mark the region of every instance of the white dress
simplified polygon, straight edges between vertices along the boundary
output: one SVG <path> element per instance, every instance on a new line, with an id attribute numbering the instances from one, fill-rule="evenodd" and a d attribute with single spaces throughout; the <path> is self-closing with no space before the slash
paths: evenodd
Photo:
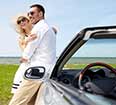
<path id="1" fill-rule="evenodd" d="M 20 85 L 23 79 L 23 76 L 25 71 L 28 67 L 28 64 L 24 63 L 20 64 L 20 65 L 18 69 L 15 74 L 12 87 L 11 92 L 11 93 L 15 93 L 18 88 Z"/>
<path id="2" fill-rule="evenodd" d="M 28 63 L 24 63 L 20 64 L 18 69 L 15 74 L 12 86 L 11 93 L 15 93 L 19 87 L 22 81 L 25 70 L 28 68 Z M 25 40 L 26 40 L 26 39 L 25 38 Z"/>
<path id="3" fill-rule="evenodd" d="M 29 67 L 27 67 L 28 65 L 28 63 L 21 63 L 19 66 L 19 67 L 15 74 L 12 86 L 11 93 L 15 93 L 18 88 L 20 85 L 22 81 L 25 70 Z M 28 37 L 19 37 L 19 39 L 27 40 Z"/>

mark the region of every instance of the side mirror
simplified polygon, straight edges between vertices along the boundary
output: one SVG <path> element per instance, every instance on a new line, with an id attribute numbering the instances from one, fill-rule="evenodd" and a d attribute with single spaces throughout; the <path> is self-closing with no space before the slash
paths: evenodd
<path id="1" fill-rule="evenodd" d="M 24 74 L 24 77 L 28 79 L 40 79 L 44 76 L 45 72 L 45 67 L 41 66 L 37 66 L 35 67 L 31 67 L 26 70 Z"/>

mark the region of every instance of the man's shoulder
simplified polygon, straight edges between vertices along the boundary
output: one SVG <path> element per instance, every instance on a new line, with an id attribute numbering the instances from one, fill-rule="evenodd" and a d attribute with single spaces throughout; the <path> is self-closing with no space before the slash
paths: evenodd
<path id="1" fill-rule="evenodd" d="M 45 20 L 42 20 L 36 24 L 33 29 L 36 30 L 40 31 L 44 29 L 44 30 L 48 30 L 50 28 L 48 24 Z"/>
<path id="2" fill-rule="evenodd" d="M 37 23 L 33 28 L 31 32 L 33 33 L 37 33 L 41 36 L 43 36 L 50 28 L 50 27 L 46 21 L 45 20 L 41 20 L 43 21 Z"/>

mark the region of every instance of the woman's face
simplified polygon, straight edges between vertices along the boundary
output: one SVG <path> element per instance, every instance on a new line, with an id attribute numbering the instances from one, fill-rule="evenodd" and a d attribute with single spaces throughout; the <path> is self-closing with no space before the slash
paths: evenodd
<path id="1" fill-rule="evenodd" d="M 31 25 L 28 19 L 24 17 L 21 18 L 20 17 L 18 21 L 17 19 L 17 24 L 21 27 L 19 28 L 25 29 L 30 25 Z"/>

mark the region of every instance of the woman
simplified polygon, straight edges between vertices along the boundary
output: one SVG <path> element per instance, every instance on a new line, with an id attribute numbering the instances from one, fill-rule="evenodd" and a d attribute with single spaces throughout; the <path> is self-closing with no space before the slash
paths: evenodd
<path id="1" fill-rule="evenodd" d="M 36 34 L 30 34 L 31 31 L 33 27 L 29 19 L 27 18 L 29 17 L 23 16 L 18 16 L 18 17 L 15 24 L 16 24 L 16 32 L 18 32 L 20 36 L 19 37 L 19 45 L 21 50 L 23 51 L 27 45 L 28 43 L 29 42 L 36 39 L 37 38 Z M 19 87 L 21 82 L 23 78 L 23 75 L 28 66 L 28 63 L 21 63 L 21 64 L 18 69 L 15 75 L 12 88 L 11 93 L 15 93 L 18 88 Z M 54 27 L 52 27 L 52 28 L 56 35 L 57 32 L 57 29 Z"/>
<path id="2" fill-rule="evenodd" d="M 32 25 L 29 20 L 26 16 L 19 16 L 17 19 L 16 23 L 17 27 L 16 31 L 20 34 L 19 39 L 19 45 L 22 51 L 23 51 L 26 46 L 28 42 L 34 40 L 36 37 L 36 35 L 31 35 L 30 32 L 32 29 Z"/>
<path id="3" fill-rule="evenodd" d="M 16 32 L 19 33 L 20 37 L 19 35 L 19 45 L 21 50 L 23 51 L 27 45 L 28 43 L 29 42 L 35 39 L 36 39 L 37 36 L 35 34 L 31 35 L 33 34 L 30 34 L 30 32 L 32 29 L 32 24 L 31 24 L 29 19 L 27 18 L 29 17 L 23 16 L 19 16 L 17 19 L 15 25 L 16 23 Z M 25 63 L 22 63 L 19 67 L 15 75 L 12 87 L 11 93 L 15 93 L 18 88 L 19 87 L 21 82 L 23 78 L 23 75 L 26 69 L 27 69 L 27 65 L 29 64 Z"/>

